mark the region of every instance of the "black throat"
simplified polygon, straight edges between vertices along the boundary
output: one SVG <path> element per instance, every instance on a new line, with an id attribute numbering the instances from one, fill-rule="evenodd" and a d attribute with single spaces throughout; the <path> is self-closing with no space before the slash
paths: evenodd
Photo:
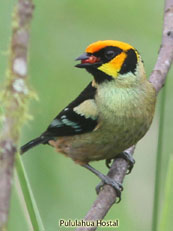
<path id="1" fill-rule="evenodd" d="M 94 78 L 96 83 L 100 84 L 101 83 L 106 82 L 104 81 L 109 81 L 113 80 L 113 77 L 110 76 L 99 70 L 94 67 L 87 67 L 86 70 L 93 75 Z"/>

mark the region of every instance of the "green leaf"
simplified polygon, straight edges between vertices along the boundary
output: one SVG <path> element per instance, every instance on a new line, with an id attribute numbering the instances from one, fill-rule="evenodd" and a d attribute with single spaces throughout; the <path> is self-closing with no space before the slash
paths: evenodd
<path id="1" fill-rule="evenodd" d="M 33 195 L 28 179 L 22 162 L 21 158 L 19 154 L 17 154 L 16 161 L 16 169 L 20 184 L 23 194 L 23 195 L 26 205 L 28 212 L 33 228 L 34 231 L 43 231 L 45 230 L 39 212 L 38 208 Z"/>
<path id="2" fill-rule="evenodd" d="M 165 191 L 165 193 L 163 207 L 161 218 L 160 226 L 159 227 L 159 231 L 172 230 L 173 224 L 173 189 L 173 155 L 170 156 L 170 157 L 168 169 L 166 180 Z"/>
<path id="3" fill-rule="evenodd" d="M 166 87 L 165 87 L 162 92 L 162 95 L 160 109 L 160 114 L 159 129 L 159 133 L 157 151 L 156 163 L 155 178 L 154 197 L 153 207 L 152 226 L 152 231 L 158 231 L 158 224 L 160 205 L 160 198 L 161 190 L 160 186 L 162 169 L 163 169 L 162 165 L 163 147 L 163 133 L 165 121 L 165 107 L 166 91 Z"/>

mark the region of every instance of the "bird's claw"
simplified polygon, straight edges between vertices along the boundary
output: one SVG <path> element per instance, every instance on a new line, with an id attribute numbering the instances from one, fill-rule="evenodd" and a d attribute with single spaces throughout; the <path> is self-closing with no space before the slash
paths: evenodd
<path id="1" fill-rule="evenodd" d="M 106 165 L 110 170 L 112 159 L 106 159 L 105 162 Z"/>
<path id="2" fill-rule="evenodd" d="M 125 151 L 117 155 L 114 159 L 120 158 L 122 158 L 126 160 L 127 162 L 128 160 L 129 167 L 128 165 L 128 170 L 126 174 L 130 174 L 134 166 L 135 162 L 135 161 L 132 155 L 129 153 Z M 110 169 L 111 166 L 111 162 L 113 159 L 106 159 L 105 163 L 108 168 Z"/>
<path id="3" fill-rule="evenodd" d="M 121 153 L 116 156 L 115 159 L 120 158 L 122 158 L 126 160 L 127 161 L 129 166 L 128 165 L 128 170 L 126 174 L 130 174 L 134 166 L 135 162 L 135 161 L 132 155 L 129 153 L 125 151 Z"/>
<path id="4" fill-rule="evenodd" d="M 111 185 L 114 189 L 116 192 L 118 200 L 116 203 L 119 203 L 121 200 L 121 193 L 123 190 L 123 186 L 119 183 L 112 179 L 108 176 L 104 176 L 106 177 L 96 186 L 96 192 L 98 195 L 101 189 L 102 189 L 105 184 Z"/>

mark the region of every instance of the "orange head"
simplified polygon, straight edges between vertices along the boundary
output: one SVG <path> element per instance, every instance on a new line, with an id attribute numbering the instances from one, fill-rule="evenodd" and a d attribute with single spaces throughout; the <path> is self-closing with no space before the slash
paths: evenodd
<path id="1" fill-rule="evenodd" d="M 137 64 L 140 58 L 140 56 L 136 49 L 132 46 L 126 43 L 118 41 L 112 40 L 105 40 L 103 41 L 98 41 L 89 45 L 86 49 L 84 54 L 83 54 L 76 59 L 77 60 L 81 60 L 81 63 L 76 65 L 76 67 L 82 68 L 86 68 L 86 70 L 92 74 L 97 82 L 101 82 L 106 79 L 109 80 L 117 78 L 120 75 L 126 74 L 129 72 L 135 73 Z"/>

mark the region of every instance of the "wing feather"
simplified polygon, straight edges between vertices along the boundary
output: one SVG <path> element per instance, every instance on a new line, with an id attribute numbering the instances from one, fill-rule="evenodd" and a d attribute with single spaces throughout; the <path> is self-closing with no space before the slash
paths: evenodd
<path id="1" fill-rule="evenodd" d="M 90 132 L 95 129 L 98 123 L 98 114 L 97 107 L 95 103 L 95 100 L 96 88 L 92 86 L 91 82 L 74 101 L 73 101 L 63 110 L 56 116 L 47 129 L 43 134 L 44 135 L 52 137 L 64 136 L 68 136 L 85 133 Z"/>

